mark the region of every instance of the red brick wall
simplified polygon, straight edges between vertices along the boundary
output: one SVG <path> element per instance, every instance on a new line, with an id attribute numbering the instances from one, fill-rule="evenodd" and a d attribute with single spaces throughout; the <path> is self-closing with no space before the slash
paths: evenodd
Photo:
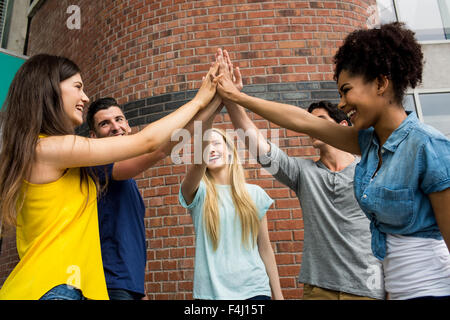
<path id="1" fill-rule="evenodd" d="M 376 0 L 306 1 L 223 0 L 219 1 L 205 0 L 194 1 L 182 0 L 145 1 L 130 0 L 102 1 L 78 0 L 47 0 L 32 19 L 30 31 L 29 55 L 43 52 L 67 56 L 81 66 L 88 95 L 93 99 L 105 96 L 113 96 L 122 104 L 167 93 L 196 89 L 207 70 L 217 47 L 228 49 L 236 65 L 240 66 L 246 85 L 332 80 L 332 56 L 348 32 L 365 25 L 368 7 Z M 180 184 L 186 172 L 186 165 L 175 165 L 167 158 L 139 176 L 137 180 L 147 208 L 145 221 L 148 247 L 146 287 L 150 299 L 192 299 L 192 285 L 195 249 L 195 237 L 191 218 L 178 203 L 177 196 Z M 255 165 L 249 165 L 247 160 L 246 171 L 248 182 L 261 185 L 275 201 L 268 213 L 270 236 L 275 253 L 282 287 L 285 298 L 298 300 L 302 295 L 302 285 L 296 282 L 301 265 L 303 242 L 303 223 L 301 209 L 295 194 Z M 316 151 L 312 148 L 308 137 L 279 128 L 280 145 L 290 156 L 317 157 Z M 13 251 L 13 238 L 6 238 L 0 258 L 0 284 L 4 280 L 17 258 Z M 78 5 L 81 9 L 81 30 L 69 30 L 66 26 L 67 15 L 66 10 L 69 5 Z M 255 115 L 249 114 L 260 129 L 278 129 L 278 127 Z M 228 116 L 220 114 L 215 125 L 228 128 L 232 127 Z"/>
<path id="2" fill-rule="evenodd" d="M 97 1 L 83 0 L 47 0 L 32 20 L 28 54 L 46 52 L 68 56 L 81 66 L 88 90 L 92 97 L 111 95 L 123 103 L 165 93 L 198 88 L 202 76 L 206 73 L 217 47 L 228 49 L 234 61 L 240 66 L 246 84 L 332 80 L 332 56 L 346 34 L 358 27 L 365 26 L 368 6 L 376 0 L 313 1 L 223 0 L 219 1 L 207 0 L 190 1 L 185 0 L 142 1 L 134 0 Z M 78 5 L 81 9 L 81 30 L 69 30 L 66 26 L 66 21 L 70 15 L 65 12 L 69 5 Z"/>

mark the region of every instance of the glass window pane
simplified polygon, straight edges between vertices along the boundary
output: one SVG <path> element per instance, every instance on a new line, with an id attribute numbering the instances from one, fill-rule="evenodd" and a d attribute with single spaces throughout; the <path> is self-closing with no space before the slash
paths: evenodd
<path id="1" fill-rule="evenodd" d="M 397 17 L 395 11 L 393 0 L 377 0 L 377 4 L 378 14 L 380 21 L 381 24 L 389 23 L 397 21 Z"/>
<path id="2" fill-rule="evenodd" d="M 419 96 L 421 104 L 422 111 L 424 119 L 424 122 L 434 127 L 439 130 L 448 138 L 450 138 L 450 92 L 445 93 L 421 94 Z"/>
<path id="3" fill-rule="evenodd" d="M 416 112 L 416 107 L 414 99 L 414 95 L 412 94 L 406 94 L 403 101 L 403 106 L 407 112 L 408 111 Z"/>
<path id="4" fill-rule="evenodd" d="M 416 32 L 416 38 L 423 41 L 430 40 L 444 40 L 446 39 L 439 6 L 437 0 L 396 0 L 398 15 L 398 20 L 406 23 L 408 27 Z"/>
<path id="5" fill-rule="evenodd" d="M 438 3 L 443 24 L 445 33 L 446 39 L 450 40 L 450 0 L 438 0 Z"/>

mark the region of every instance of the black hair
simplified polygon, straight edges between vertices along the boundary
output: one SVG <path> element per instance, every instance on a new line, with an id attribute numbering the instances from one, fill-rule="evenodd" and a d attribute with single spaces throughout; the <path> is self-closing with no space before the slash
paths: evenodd
<path id="1" fill-rule="evenodd" d="M 90 104 L 87 114 L 87 118 L 86 119 L 90 130 L 95 130 L 94 116 L 98 111 L 107 109 L 114 106 L 119 108 L 122 110 L 120 106 L 114 98 L 110 97 L 104 97 L 106 98 L 101 98 L 96 100 Z"/>
<path id="2" fill-rule="evenodd" d="M 366 81 L 371 81 L 376 79 L 383 75 L 387 77 L 391 82 L 393 86 L 394 96 L 395 102 L 402 103 L 405 91 L 409 86 L 414 88 L 422 81 L 423 61 L 423 54 L 420 45 L 415 38 L 415 33 L 405 27 L 404 23 L 398 22 L 383 24 L 379 28 L 371 29 L 364 29 L 354 31 L 347 36 L 342 46 L 338 50 L 334 57 L 335 69 L 334 78 L 337 82 L 340 73 L 344 70 L 354 76 L 363 76 Z"/>
<path id="3" fill-rule="evenodd" d="M 318 101 L 320 102 L 315 102 L 311 104 L 308 108 L 308 112 L 310 113 L 314 110 L 320 108 L 325 109 L 328 113 L 331 118 L 338 123 L 339 123 L 345 120 L 348 124 L 350 126 L 352 125 L 349 119 L 344 111 L 340 110 L 337 106 L 337 104 L 334 104 L 329 101 Z"/>

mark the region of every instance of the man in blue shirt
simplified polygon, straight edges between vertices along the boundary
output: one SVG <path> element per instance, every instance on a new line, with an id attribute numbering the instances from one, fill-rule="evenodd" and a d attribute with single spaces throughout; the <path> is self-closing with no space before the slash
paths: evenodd
<path id="1" fill-rule="evenodd" d="M 144 280 L 145 276 L 146 256 L 145 228 L 144 224 L 145 206 L 135 181 L 132 178 L 167 156 L 162 148 L 154 152 L 139 157 L 100 167 L 96 167 L 100 182 L 103 187 L 106 183 L 106 188 L 98 200 L 99 225 L 103 263 L 108 292 L 111 300 L 138 300 L 145 297 Z M 98 138 L 121 135 L 127 135 L 132 132 L 130 126 L 116 100 L 112 98 L 102 98 L 95 101 L 90 105 L 87 117 L 91 137 Z"/>
<path id="2" fill-rule="evenodd" d="M 156 151 L 134 158 L 103 166 L 95 167 L 101 185 L 106 187 L 98 200 L 99 225 L 103 264 L 108 292 L 111 300 L 139 300 L 146 296 L 144 287 L 145 277 L 146 255 L 145 228 L 144 224 L 145 206 L 136 184 L 133 178 L 167 156 L 175 145 L 180 143 L 176 141 L 168 141 Z M 125 116 L 116 100 L 108 97 L 96 100 L 90 105 L 87 115 L 87 120 L 92 138 L 101 138 L 120 135 L 128 135 L 132 131 Z M 220 99 L 215 99 L 209 106 L 201 111 L 184 127 L 192 133 L 193 129 L 193 122 L 210 116 L 217 108 Z"/>

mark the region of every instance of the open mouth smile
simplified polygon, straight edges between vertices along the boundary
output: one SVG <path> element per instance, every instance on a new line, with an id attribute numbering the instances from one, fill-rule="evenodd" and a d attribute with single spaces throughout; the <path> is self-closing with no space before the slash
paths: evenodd
<path id="1" fill-rule="evenodd" d="M 353 109 L 351 110 L 347 113 L 347 117 L 352 121 L 352 116 L 353 118 L 356 113 L 356 111 L 357 110 Z"/>
<path id="2" fill-rule="evenodd" d="M 216 155 L 209 158 L 210 163 L 211 162 L 216 160 L 220 158 L 220 156 Z"/>

